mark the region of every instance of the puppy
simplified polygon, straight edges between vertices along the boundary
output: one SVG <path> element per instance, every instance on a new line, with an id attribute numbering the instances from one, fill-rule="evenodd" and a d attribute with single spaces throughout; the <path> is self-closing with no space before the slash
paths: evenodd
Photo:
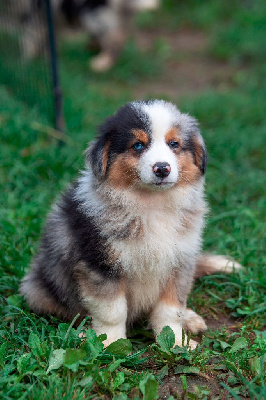
<path id="1" fill-rule="evenodd" d="M 92 318 L 92 326 L 98 334 L 107 333 L 106 346 L 120 338 L 126 338 L 126 327 L 142 315 L 147 315 L 152 329 L 158 334 L 166 324 L 174 330 L 177 345 L 182 345 L 182 327 L 187 328 L 194 333 L 207 329 L 203 319 L 191 310 L 186 309 L 187 298 L 195 277 L 219 271 L 231 272 L 241 265 L 230 263 L 226 257 L 200 255 L 206 203 L 204 196 L 204 176 L 206 168 L 206 150 L 196 120 L 187 114 L 182 114 L 173 104 L 160 100 L 132 102 L 122 107 L 100 127 L 98 137 L 86 151 L 86 169 L 78 180 L 74 183 L 54 206 L 48 218 L 38 253 L 33 262 L 31 269 L 21 283 L 21 292 L 34 312 L 42 314 L 54 314 L 70 320 L 78 313 L 83 317 L 89 314 Z M 197 343 L 191 340 L 190 347 L 195 347 Z"/>

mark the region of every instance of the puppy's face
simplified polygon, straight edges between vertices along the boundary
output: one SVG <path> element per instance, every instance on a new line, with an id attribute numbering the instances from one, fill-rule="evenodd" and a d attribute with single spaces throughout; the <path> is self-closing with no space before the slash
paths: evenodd
<path id="1" fill-rule="evenodd" d="M 206 166 L 206 152 L 203 140 L 199 132 L 196 121 L 191 117 L 185 114 L 181 114 L 173 104 L 162 101 L 157 100 L 146 102 L 133 102 L 119 109 L 115 115 L 106 120 L 100 129 L 100 135 L 87 152 L 88 160 L 95 175 L 101 181 L 105 180 L 114 187 L 126 188 L 131 187 L 140 189 L 157 190 L 167 189 L 177 185 L 188 185 L 200 179 L 205 172 Z"/>

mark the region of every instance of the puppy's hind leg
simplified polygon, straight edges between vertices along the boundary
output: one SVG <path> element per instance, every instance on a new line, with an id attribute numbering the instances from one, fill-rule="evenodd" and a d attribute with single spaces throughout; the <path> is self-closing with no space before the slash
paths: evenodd
<path id="1" fill-rule="evenodd" d="M 47 290 L 41 276 L 37 270 L 32 269 L 23 279 L 20 286 L 20 293 L 26 300 L 30 307 L 32 311 L 38 314 L 47 314 L 56 315 L 65 319 L 70 319 L 74 317 L 74 315 L 71 315 L 67 309 L 60 304 L 56 300 Z"/>
<path id="2" fill-rule="evenodd" d="M 231 260 L 227 257 L 222 255 L 215 255 L 203 254 L 199 256 L 196 264 L 196 268 L 195 277 L 196 279 L 201 277 L 207 275 L 215 274 L 221 272 L 228 273 L 232 273 L 242 268 L 241 264 L 240 264 L 235 261 Z"/>

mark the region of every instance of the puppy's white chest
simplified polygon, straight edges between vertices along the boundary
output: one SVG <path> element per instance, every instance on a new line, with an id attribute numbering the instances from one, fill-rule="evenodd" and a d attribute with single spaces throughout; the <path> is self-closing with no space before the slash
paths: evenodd
<path id="1" fill-rule="evenodd" d="M 182 250 L 182 243 L 175 219 L 170 215 L 154 212 L 141 218 L 142 222 L 141 233 L 138 238 L 121 241 L 117 240 L 112 245 L 119 259 L 119 263 L 127 274 L 133 276 L 140 276 L 147 273 L 156 274 L 157 278 L 164 275 L 178 264 L 178 257 Z"/>
<path id="2" fill-rule="evenodd" d="M 161 291 L 165 284 L 167 280 L 168 276 L 158 276 L 154 273 L 150 273 L 144 274 L 140 277 L 128 278 L 127 283 L 126 295 L 127 299 L 128 311 L 128 322 L 132 321 L 141 314 L 145 314 L 150 312 L 158 301 Z"/>

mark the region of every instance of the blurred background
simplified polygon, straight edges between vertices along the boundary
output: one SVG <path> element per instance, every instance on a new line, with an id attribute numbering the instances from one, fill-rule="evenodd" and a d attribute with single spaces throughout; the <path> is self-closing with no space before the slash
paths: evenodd
<path id="1" fill-rule="evenodd" d="M 54 381 L 50 379 L 50 396 L 42 384 L 46 373 L 22 380 L 21 369 L 16 377 L 16 359 L 25 355 L 29 333 L 33 331 L 45 338 L 43 331 L 53 329 L 49 318 L 39 318 L 28 311 L 18 292 L 19 281 L 24 275 L 37 248 L 41 230 L 53 202 L 84 166 L 84 151 L 88 142 L 94 138 L 99 124 L 122 105 L 131 100 L 160 98 L 172 101 L 183 111 L 197 117 L 208 151 L 208 163 L 206 177 L 206 194 L 210 207 L 204 238 L 204 250 L 218 254 L 227 254 L 247 267 L 238 274 L 210 276 L 201 279 L 195 286 L 187 303 L 207 320 L 208 325 L 214 332 L 208 331 L 196 365 L 200 367 L 207 363 L 209 373 L 208 384 L 216 377 L 217 382 L 224 382 L 234 389 L 233 398 L 264 398 L 259 369 L 263 369 L 263 356 L 259 359 L 255 333 L 265 325 L 265 213 L 266 71 L 266 0 L 160 0 L 134 0 L 128 1 L 112 0 L 107 4 L 106 0 L 0 0 L 0 277 L 0 314 L 5 315 L 1 323 L 1 329 L 8 347 L 8 359 L 1 383 L 8 399 L 18 389 L 17 399 L 28 389 L 29 398 L 54 398 Z M 236 335 L 243 335 L 244 351 L 230 350 Z M 62 395 L 68 392 L 68 380 L 58 380 Z M 57 48 L 57 64 L 55 58 L 51 30 L 54 26 Z M 217 362 L 229 370 L 218 376 Z M 59 124 L 55 125 L 55 100 L 59 114 Z M 213 356 L 210 356 L 210 343 L 215 343 Z M 53 349 L 55 333 L 48 341 Z M 247 348 L 247 343 L 254 343 L 251 353 Z M 144 332 L 136 345 L 143 343 Z M 36 392 L 30 391 L 36 382 Z"/>
<path id="2" fill-rule="evenodd" d="M 97 115 L 101 118 L 113 111 L 124 101 L 157 97 L 168 99 L 178 103 L 184 97 L 188 95 L 194 96 L 210 90 L 225 94 L 244 85 L 258 85 L 266 55 L 265 39 L 266 35 L 265 2 L 260 0 L 252 0 L 224 2 L 213 0 L 200 1 L 166 0 L 160 2 L 155 0 L 134 0 L 130 2 L 119 0 L 102 1 L 52 0 L 2 0 L 0 4 L 0 60 L 1 82 L 10 92 L 30 106 L 40 110 L 47 122 L 54 119 L 51 56 L 49 37 L 49 20 L 47 4 L 51 7 L 57 45 L 59 82 L 62 90 L 64 101 L 65 130 L 70 132 L 87 130 L 86 119 L 92 119 L 98 124 Z"/>

